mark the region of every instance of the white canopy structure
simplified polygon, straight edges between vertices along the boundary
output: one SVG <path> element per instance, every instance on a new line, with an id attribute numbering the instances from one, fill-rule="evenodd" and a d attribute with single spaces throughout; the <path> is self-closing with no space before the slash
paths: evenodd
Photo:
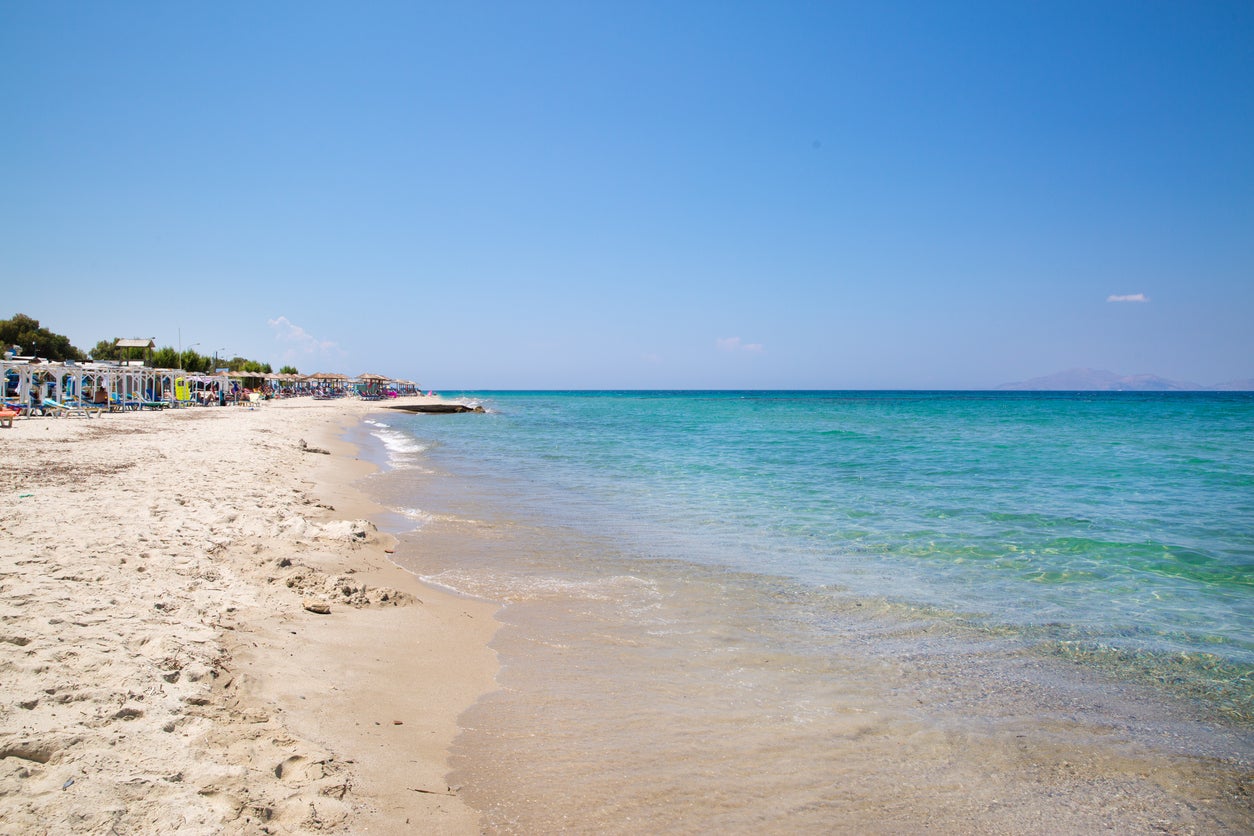
<path id="1" fill-rule="evenodd" d="M 111 363 L 57 363 L 31 359 L 8 358 L 0 361 L 0 372 L 4 377 L 4 402 L 39 411 L 45 399 L 76 403 L 91 403 L 97 400 L 97 394 L 101 389 L 113 404 L 139 404 L 175 403 L 175 381 L 180 378 L 195 378 L 225 387 L 227 380 L 225 376 L 191 376 L 180 370 L 160 369 Z"/>

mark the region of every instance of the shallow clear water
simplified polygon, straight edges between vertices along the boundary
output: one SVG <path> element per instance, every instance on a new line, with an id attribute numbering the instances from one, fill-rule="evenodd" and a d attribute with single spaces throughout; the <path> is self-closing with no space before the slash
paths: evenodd
<path id="1" fill-rule="evenodd" d="M 429 579 L 506 604 L 501 615 L 502 690 L 473 710 L 459 748 L 466 791 L 496 831 L 752 828 L 764 821 L 791 830 L 969 825 L 970 831 L 1033 830 L 1034 817 L 1077 833 L 1101 824 L 1091 813 L 1112 803 L 1093 789 L 1159 770 L 1215 759 L 1201 777 L 1173 778 L 1177 786 L 1247 775 L 1254 653 L 1254 398 L 1246 394 L 825 393 L 631 393 L 479 393 L 489 415 L 431 416 L 387 415 L 362 428 L 360 442 L 385 444 L 390 467 L 370 484 L 408 529 L 397 558 Z M 1171 819 L 1174 802 L 1139 784 L 1120 821 L 1135 830 L 1146 805 Z M 1067 784 L 1063 764 L 1086 763 L 1092 774 Z"/>

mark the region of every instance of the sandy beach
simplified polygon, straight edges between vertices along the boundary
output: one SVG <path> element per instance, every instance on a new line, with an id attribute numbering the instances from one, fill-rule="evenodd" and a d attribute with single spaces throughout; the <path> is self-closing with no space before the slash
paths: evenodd
<path id="1" fill-rule="evenodd" d="M 1199 720 L 1133 682 L 1111 682 L 1009 647 L 927 612 L 875 611 L 884 601 L 807 596 L 755 575 L 674 562 L 646 564 L 572 528 L 545 523 L 555 495 L 535 479 L 547 460 L 511 482 L 505 457 L 478 469 L 444 470 L 454 434 L 481 455 L 488 422 L 423 425 L 446 458 L 415 467 L 400 416 L 372 402 L 298 399 L 238 407 L 16 420 L 0 437 L 0 834 L 428 833 L 848 832 L 1033 833 L 1242 833 L 1251 830 L 1246 732 Z M 538 420 L 510 427 L 541 456 L 573 437 Z M 412 505 L 426 516 L 421 528 L 393 537 L 372 525 Z M 381 475 L 349 440 L 390 442 L 391 468 Z M 795 633 L 803 608 L 832 627 L 810 651 L 815 633 Z M 533 519 L 516 510 L 535 495 L 548 502 Z M 418 582 L 418 575 L 482 598 L 464 598 Z M 529 427 L 555 436 L 548 446 L 524 437 Z"/>
<path id="2" fill-rule="evenodd" d="M 457 732 L 457 716 L 493 686 L 496 661 L 488 644 L 495 627 L 491 606 L 426 587 L 389 560 L 396 542 L 367 521 L 373 509 L 351 484 L 372 469 L 339 439 L 343 428 L 381 406 L 357 401 L 315 401 L 305 398 L 258 406 L 112 414 L 90 419 L 22 419 L 0 432 L 0 538 L 0 830 L 4 833 L 146 833 L 477 832 L 477 816 L 446 783 L 448 748 Z"/>

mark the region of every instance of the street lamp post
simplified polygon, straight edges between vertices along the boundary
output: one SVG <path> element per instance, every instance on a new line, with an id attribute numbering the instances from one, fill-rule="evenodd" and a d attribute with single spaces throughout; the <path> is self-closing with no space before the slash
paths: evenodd
<path id="1" fill-rule="evenodd" d="M 226 391 L 222 381 L 217 383 L 219 391 L 218 398 L 219 402 L 219 406 L 225 406 Z M 225 354 L 227 348 L 223 347 L 215 350 L 214 355 L 214 367 L 211 373 L 216 376 L 218 373 L 218 357 L 219 353 Z"/>
<path id="2" fill-rule="evenodd" d="M 179 364 L 180 370 L 183 370 L 184 362 L 184 351 L 180 348 L 179 360 Z M 186 350 L 191 350 L 200 345 L 199 341 L 188 346 Z"/>

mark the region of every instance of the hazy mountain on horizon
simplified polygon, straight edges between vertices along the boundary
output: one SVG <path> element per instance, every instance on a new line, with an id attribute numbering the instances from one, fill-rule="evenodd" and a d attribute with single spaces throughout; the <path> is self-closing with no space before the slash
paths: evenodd
<path id="1" fill-rule="evenodd" d="M 1076 368 L 1024 381 L 1002 384 L 996 388 L 999 390 L 1038 391 L 1206 391 L 1211 390 L 1234 391 L 1254 391 L 1254 379 L 1237 380 L 1208 386 L 1185 381 L 1176 381 L 1149 374 L 1123 375 L 1108 371 L 1083 368 Z"/>
<path id="2" fill-rule="evenodd" d="M 1221 391 L 1254 391 L 1254 377 L 1241 380 L 1230 381 L 1218 384 L 1211 388 Z"/>

